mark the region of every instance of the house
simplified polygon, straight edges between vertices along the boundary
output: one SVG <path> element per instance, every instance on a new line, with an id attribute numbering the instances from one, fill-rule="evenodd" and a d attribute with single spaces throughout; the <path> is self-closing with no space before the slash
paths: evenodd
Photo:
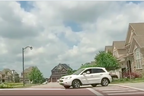
<path id="1" fill-rule="evenodd" d="M 32 70 L 35 66 L 31 66 L 27 68 L 24 70 L 25 83 L 30 83 L 29 77 L 28 77 Z M 23 72 L 21 72 L 21 76 L 20 80 L 22 83 L 23 79 Z"/>
<path id="2" fill-rule="evenodd" d="M 68 70 L 72 70 L 72 69 L 69 65 L 60 63 L 58 65 L 54 67 L 51 71 L 51 75 L 49 80 L 51 81 L 49 82 L 55 82 L 60 78 L 65 75 L 67 75 Z"/>
<path id="3" fill-rule="evenodd" d="M 144 23 L 130 23 L 128 27 L 128 31 L 127 33 L 126 40 L 125 44 L 126 52 L 127 53 L 125 58 L 126 62 L 127 70 L 130 72 L 135 72 L 139 74 L 144 74 Z"/>
<path id="4" fill-rule="evenodd" d="M 15 70 L 11 70 L 7 68 L 6 68 L 1 71 L 0 72 L 0 82 L 19 82 L 19 75 Z"/>
<path id="5" fill-rule="evenodd" d="M 126 39 L 125 41 L 114 41 L 112 46 L 105 46 L 105 50 L 107 53 L 109 49 L 111 52 L 111 48 L 112 48 L 112 52 L 113 56 L 115 56 L 120 63 L 121 67 L 121 70 L 122 74 L 125 73 L 133 73 L 131 72 L 137 73 L 142 75 L 143 73 L 144 75 L 144 23 L 129 23 Z"/>
<path id="6" fill-rule="evenodd" d="M 112 46 L 105 46 L 105 52 L 107 53 L 108 52 L 112 53 Z"/>
<path id="7" fill-rule="evenodd" d="M 119 62 L 120 64 L 121 69 L 119 71 L 120 75 L 119 73 L 119 77 L 123 77 L 123 76 L 126 72 L 126 64 L 125 60 L 126 52 L 125 45 L 125 41 L 113 41 L 112 49 L 112 53 L 114 57 L 115 56 Z"/>

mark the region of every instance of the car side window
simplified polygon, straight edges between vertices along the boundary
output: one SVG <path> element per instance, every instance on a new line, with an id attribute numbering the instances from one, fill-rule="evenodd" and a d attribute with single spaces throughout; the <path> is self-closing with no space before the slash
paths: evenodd
<path id="1" fill-rule="evenodd" d="M 91 75 L 92 71 L 91 69 L 88 69 L 86 70 L 82 73 L 87 73 L 89 70 L 89 75 L 90 73 Z"/>
<path id="2" fill-rule="evenodd" d="M 106 72 L 102 69 L 92 69 L 92 73 L 103 73 Z"/>

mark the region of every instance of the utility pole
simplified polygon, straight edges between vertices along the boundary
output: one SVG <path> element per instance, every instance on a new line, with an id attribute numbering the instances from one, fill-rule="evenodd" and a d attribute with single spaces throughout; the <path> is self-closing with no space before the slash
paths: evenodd
<path id="1" fill-rule="evenodd" d="M 30 48 L 32 51 L 32 47 L 31 46 L 27 46 L 24 48 L 22 48 L 22 65 L 23 75 L 22 73 L 23 77 L 23 86 L 25 86 L 25 75 L 24 72 L 25 74 L 24 69 L 25 69 L 24 66 L 24 50 L 28 48 Z"/>
<path id="2" fill-rule="evenodd" d="M 25 81 L 24 68 L 24 48 L 22 48 L 22 63 L 23 75 L 23 86 L 25 86 Z"/>

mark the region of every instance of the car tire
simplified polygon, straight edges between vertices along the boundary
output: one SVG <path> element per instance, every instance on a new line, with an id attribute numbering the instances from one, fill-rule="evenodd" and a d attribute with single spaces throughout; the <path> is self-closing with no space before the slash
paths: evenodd
<path id="1" fill-rule="evenodd" d="M 79 80 L 73 80 L 72 85 L 73 88 L 80 88 L 81 83 L 80 82 Z"/>
<path id="2" fill-rule="evenodd" d="M 92 87 L 96 87 L 98 85 L 96 84 L 91 84 Z"/>
<path id="3" fill-rule="evenodd" d="M 103 78 L 101 81 L 101 85 L 104 86 L 108 86 L 109 82 L 110 81 L 106 78 Z"/>
<path id="4" fill-rule="evenodd" d="M 64 86 L 65 89 L 69 89 L 71 87 L 69 86 Z"/>

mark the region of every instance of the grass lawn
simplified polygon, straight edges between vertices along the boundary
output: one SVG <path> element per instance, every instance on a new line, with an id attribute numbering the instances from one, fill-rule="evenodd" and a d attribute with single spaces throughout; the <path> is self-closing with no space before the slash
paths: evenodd
<path id="1" fill-rule="evenodd" d="M 113 80 L 113 82 L 111 84 L 124 83 L 135 83 L 144 82 L 144 78 L 138 78 L 132 79 L 124 78 L 126 79 Z"/>
<path id="2" fill-rule="evenodd" d="M 0 84 L 0 88 L 25 88 L 38 85 L 40 84 L 25 84 L 25 86 L 23 86 L 23 83 L 3 83 L 5 84 Z"/>

